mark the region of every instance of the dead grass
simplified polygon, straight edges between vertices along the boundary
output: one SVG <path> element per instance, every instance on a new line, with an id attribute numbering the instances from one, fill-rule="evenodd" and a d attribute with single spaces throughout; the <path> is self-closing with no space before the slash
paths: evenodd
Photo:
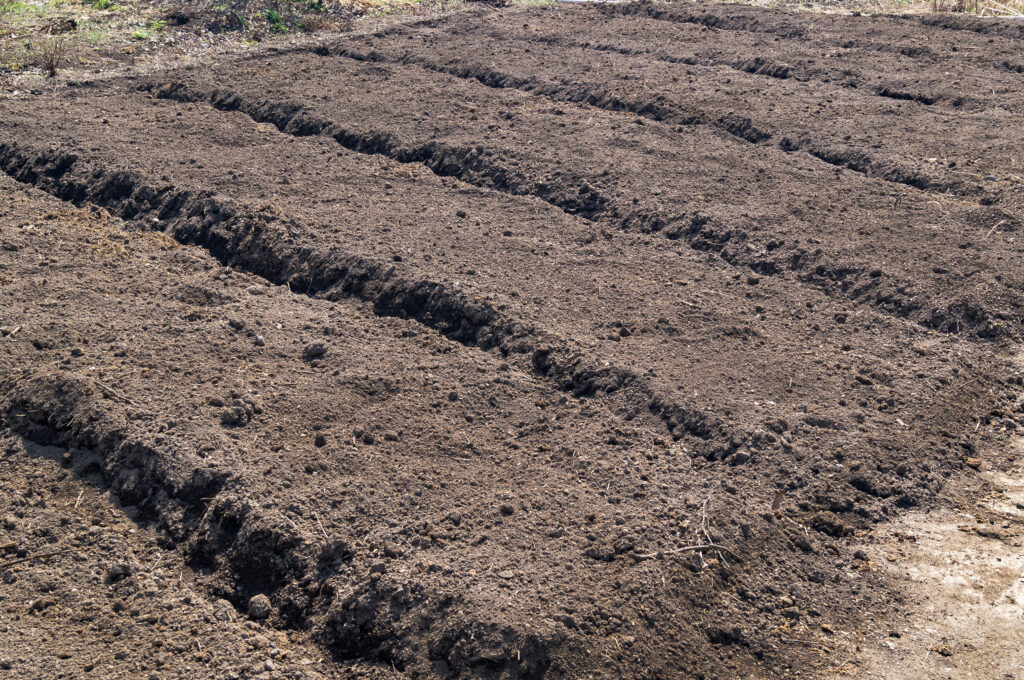
<path id="1" fill-rule="evenodd" d="M 953 13 L 974 14 L 979 16 L 1010 17 L 1017 17 L 1024 16 L 1024 0 L 1006 0 L 1002 2 L 995 0 L 932 0 L 931 10 L 935 13 Z"/>
<path id="2" fill-rule="evenodd" d="M 255 42 L 290 38 L 296 33 L 338 33 L 352 30 L 356 19 L 363 16 L 382 16 L 407 12 L 412 8 L 462 0 L 164 0 L 158 3 L 147 0 L 0 0 L 0 94 L 37 88 L 41 79 L 74 78 L 81 74 L 114 74 L 161 65 L 193 63 L 212 53 L 246 49 Z"/>
<path id="3" fill-rule="evenodd" d="M 745 4 L 768 8 L 783 8 L 822 13 L 911 14 L 948 13 L 966 14 L 987 17 L 1017 17 L 1024 16 L 1024 0 L 717 0 L 724 3 Z M 512 0 L 513 3 L 526 2 L 542 2 L 546 0 Z"/>
<path id="4" fill-rule="evenodd" d="M 980 13 L 983 15 L 1024 17 L 1024 0 L 1008 0 L 1002 3 L 991 0 L 982 3 L 982 8 Z"/>

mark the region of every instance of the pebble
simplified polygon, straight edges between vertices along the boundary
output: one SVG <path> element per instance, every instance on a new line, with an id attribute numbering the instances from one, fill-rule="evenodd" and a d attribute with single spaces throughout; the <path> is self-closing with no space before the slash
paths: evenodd
<path id="1" fill-rule="evenodd" d="M 251 618 L 256 619 L 264 619 L 270 616 L 272 608 L 271 602 L 267 596 L 263 594 L 259 594 L 250 599 L 248 605 L 248 613 Z"/>
<path id="2" fill-rule="evenodd" d="M 265 340 L 263 336 L 258 334 L 255 338 L 254 342 L 255 346 L 261 347 L 265 345 Z"/>

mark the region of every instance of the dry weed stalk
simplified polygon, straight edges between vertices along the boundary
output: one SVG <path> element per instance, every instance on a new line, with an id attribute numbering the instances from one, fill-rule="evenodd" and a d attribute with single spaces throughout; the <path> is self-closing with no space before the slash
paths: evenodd
<path id="1" fill-rule="evenodd" d="M 46 42 L 42 48 L 42 63 L 47 73 L 47 77 L 52 78 L 56 77 L 58 69 L 66 57 L 66 43 L 64 37 L 53 37 Z"/>

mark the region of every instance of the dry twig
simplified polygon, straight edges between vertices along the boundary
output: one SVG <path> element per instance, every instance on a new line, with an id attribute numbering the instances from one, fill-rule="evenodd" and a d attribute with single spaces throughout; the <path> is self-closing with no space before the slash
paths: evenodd
<path id="1" fill-rule="evenodd" d="M 323 525 L 317 514 L 314 511 L 313 515 L 324 537 L 325 541 L 330 541 L 329 536 L 325 530 Z"/>
<path id="2" fill-rule="evenodd" d="M 143 407 L 126 396 L 118 392 L 106 385 L 94 379 L 91 380 L 103 390 L 112 396 L 140 410 L 146 410 Z"/>
<path id="3" fill-rule="evenodd" d="M 44 559 L 71 552 L 78 551 L 77 546 L 56 551 L 34 555 L 6 562 L 0 563 L 0 569 L 4 569 L 22 563 L 40 559 Z"/>
<path id="4" fill-rule="evenodd" d="M 633 555 L 635 559 L 652 559 L 662 555 L 665 556 L 687 552 L 713 550 L 726 553 L 736 559 L 738 559 L 735 553 L 726 547 L 712 543 L 700 544 L 680 547 L 672 550 Z"/>

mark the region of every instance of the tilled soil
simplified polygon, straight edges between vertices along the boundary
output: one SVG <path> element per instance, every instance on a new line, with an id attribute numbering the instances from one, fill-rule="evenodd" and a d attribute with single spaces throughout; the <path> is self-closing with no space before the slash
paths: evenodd
<path id="1" fill-rule="evenodd" d="M 266 621 L 237 611 L 228 600 L 212 598 L 180 554 L 170 550 L 153 526 L 139 526 L 137 507 L 124 507 L 103 480 L 97 460 L 88 451 L 39 446 L 6 431 L 0 439 L 4 452 L 0 465 L 3 494 L 3 586 L 0 613 L 0 669 L 10 678 L 53 678 L 244 677 L 274 671 L 294 678 L 390 678 L 399 676 L 379 666 L 334 663 L 323 649 L 298 631 L 276 628 Z M 31 555 L 49 555 L 41 560 L 30 561 Z"/>
<path id="2" fill-rule="evenodd" d="M 858 549 L 866 531 L 904 511 L 968 502 L 980 463 L 1003 465 L 1022 415 L 1021 374 L 1012 362 L 1022 323 L 1020 116 L 1019 34 L 982 23 L 795 14 L 733 7 L 626 5 L 545 9 L 478 9 L 311 47 L 266 51 L 206 68 L 77 87 L 4 102 L 0 166 L 9 177 L 2 185 L 2 410 L 15 468 L 32 447 L 59 447 L 76 479 L 103 489 L 186 566 L 202 597 L 229 601 L 243 616 L 253 596 L 268 595 L 273 611 L 256 625 L 292 631 L 331 657 L 307 672 L 455 677 L 774 677 L 836 666 L 834 635 L 850 635 L 900 602 L 900 586 Z M 217 674 L 221 667 L 181 665 L 173 673 Z M 285 672 L 242 662 L 240 675 Z"/>

